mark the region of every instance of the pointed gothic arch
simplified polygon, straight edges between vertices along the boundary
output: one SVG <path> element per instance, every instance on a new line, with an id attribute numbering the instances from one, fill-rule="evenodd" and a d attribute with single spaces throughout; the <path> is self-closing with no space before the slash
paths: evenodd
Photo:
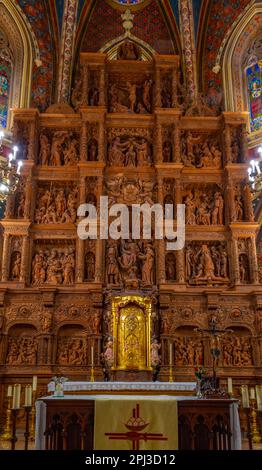
<path id="1" fill-rule="evenodd" d="M 8 109 L 26 107 L 30 107 L 31 91 L 31 86 L 33 63 L 34 60 L 36 65 L 40 65 L 40 56 L 36 38 L 25 16 L 22 11 L 13 0 L 6 0 L 0 3 L 0 29 L 1 33 L 0 50 L 0 60 L 4 63 L 9 64 L 9 68 L 5 67 L 10 76 L 5 79 L 9 80 L 8 85 Z M 8 131 L 11 127 L 11 112 L 7 113 L 5 126 Z"/>
<path id="2" fill-rule="evenodd" d="M 231 111 L 250 112 L 250 103 L 248 93 L 248 78 L 247 73 L 248 69 L 258 63 L 262 58 L 262 47 L 259 47 L 258 42 L 261 42 L 262 32 L 262 2 L 257 2 L 248 9 L 242 16 L 237 24 L 233 25 L 225 42 L 224 47 L 219 52 L 217 64 L 221 63 L 222 67 L 225 107 L 226 111 Z M 258 144 L 262 139 L 262 126 L 258 129 L 254 129 L 250 121 L 250 144 L 252 147 Z"/>

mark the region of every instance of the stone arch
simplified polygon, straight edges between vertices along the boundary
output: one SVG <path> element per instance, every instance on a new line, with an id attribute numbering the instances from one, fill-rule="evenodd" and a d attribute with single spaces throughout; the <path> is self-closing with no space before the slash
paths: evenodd
<path id="1" fill-rule="evenodd" d="M 239 20 L 238 23 L 233 25 L 217 56 L 217 63 L 214 69 L 218 71 L 222 65 L 223 83 L 225 102 L 225 110 L 237 112 L 249 112 L 249 106 L 247 88 L 246 70 L 248 66 L 253 65 L 255 57 L 255 42 L 261 38 L 262 28 L 262 2 L 258 2 L 250 7 Z M 254 146 L 262 137 L 262 130 L 253 133 L 250 138 L 251 142 L 255 141 Z M 262 51 L 260 51 L 261 56 L 256 59 L 262 60 Z"/>
<path id="2" fill-rule="evenodd" d="M 25 16 L 16 3 L 11 0 L 5 0 L 5 2 L 0 4 L 0 31 L 6 41 L 6 48 L 9 52 L 9 56 L 12 63 L 12 73 L 11 77 L 9 101 L 8 106 L 11 108 L 29 107 L 31 96 L 31 85 L 33 65 L 33 59 L 36 64 L 40 65 L 40 56 L 36 38 Z M 12 124 L 9 112 L 6 129 L 10 129 Z"/>

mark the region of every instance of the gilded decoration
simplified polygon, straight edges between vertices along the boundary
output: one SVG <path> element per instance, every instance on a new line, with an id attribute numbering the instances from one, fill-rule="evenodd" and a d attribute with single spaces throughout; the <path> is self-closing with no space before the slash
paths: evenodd
<path id="1" fill-rule="evenodd" d="M 114 358 L 114 369 L 121 370 L 150 370 L 151 328 L 151 323 L 152 307 L 150 298 L 145 298 L 133 296 L 118 298 L 113 299 L 112 304 L 113 332 Z"/>

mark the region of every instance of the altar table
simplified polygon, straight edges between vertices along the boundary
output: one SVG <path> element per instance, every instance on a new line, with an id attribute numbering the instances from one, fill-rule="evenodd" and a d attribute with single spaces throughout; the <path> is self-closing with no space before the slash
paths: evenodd
<path id="1" fill-rule="evenodd" d="M 115 401 L 117 407 L 117 400 L 123 399 L 123 395 L 66 395 L 62 398 L 57 398 L 50 396 L 39 399 L 36 405 L 37 412 L 36 421 L 36 449 L 41 450 L 94 450 L 94 440 L 95 404 L 96 400 L 110 399 Z M 241 450 L 241 435 L 238 410 L 238 402 L 233 399 L 199 399 L 195 397 L 169 396 L 168 399 L 177 400 L 178 408 L 178 448 L 182 450 Z M 130 399 L 145 400 L 152 400 L 157 407 L 157 401 L 166 399 L 164 395 L 130 395 Z M 177 424 L 170 422 L 170 426 L 177 426 Z M 128 402 L 128 395 L 124 397 Z"/>

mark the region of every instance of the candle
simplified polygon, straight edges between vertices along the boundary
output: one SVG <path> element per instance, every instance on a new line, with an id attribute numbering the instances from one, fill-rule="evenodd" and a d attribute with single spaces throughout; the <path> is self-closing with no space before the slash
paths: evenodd
<path id="1" fill-rule="evenodd" d="M 14 386 L 13 398 L 12 407 L 14 409 L 19 409 L 20 407 L 21 388 L 21 387 L 22 386 L 17 384 L 15 385 Z"/>
<path id="2" fill-rule="evenodd" d="M 31 385 L 27 385 L 25 389 L 25 406 L 27 407 L 31 407 L 32 405 L 32 387 Z"/>
<path id="3" fill-rule="evenodd" d="M 262 411 L 262 387 L 261 385 L 257 385 L 259 386 L 256 386 L 256 391 L 257 407 L 258 411 Z"/>
<path id="4" fill-rule="evenodd" d="M 228 381 L 228 392 L 229 394 L 233 394 L 233 382 L 232 378 L 228 378 L 227 383 Z"/>
<path id="5" fill-rule="evenodd" d="M 170 343 L 169 348 L 170 349 L 169 352 L 170 366 L 174 365 L 173 364 L 173 345 L 174 344 Z"/>
<path id="6" fill-rule="evenodd" d="M 91 346 L 91 364 L 93 368 L 94 362 L 94 348 L 95 347 Z"/>
<path id="7" fill-rule="evenodd" d="M 36 392 L 37 390 L 37 383 L 38 379 L 37 376 L 33 376 L 33 388 L 32 386 L 33 392 Z"/>
<path id="8" fill-rule="evenodd" d="M 250 398 L 251 400 L 255 400 L 256 399 L 255 392 L 255 388 L 251 388 L 250 391 Z"/>
<path id="9" fill-rule="evenodd" d="M 11 385 L 8 386 L 7 397 L 10 398 L 11 398 L 13 394 L 12 387 Z"/>
<path id="10" fill-rule="evenodd" d="M 249 408 L 249 400 L 248 387 L 243 385 L 241 388 L 242 400 L 242 404 L 243 408 Z"/>

